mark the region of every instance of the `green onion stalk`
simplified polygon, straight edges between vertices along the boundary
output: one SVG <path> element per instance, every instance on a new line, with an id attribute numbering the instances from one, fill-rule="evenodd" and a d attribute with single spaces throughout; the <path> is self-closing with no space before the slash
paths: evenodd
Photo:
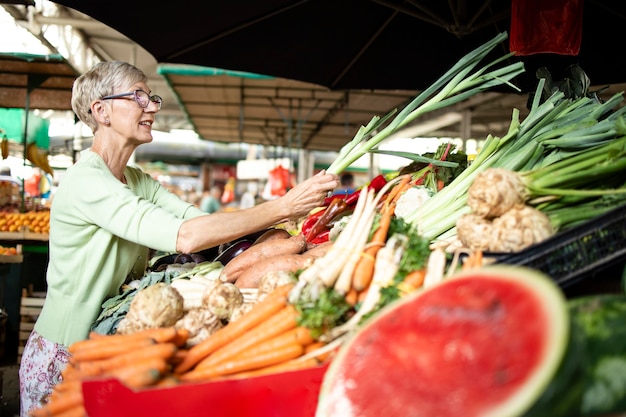
<path id="1" fill-rule="evenodd" d="M 468 168 L 440 192 L 428 200 L 420 207 L 405 217 L 406 221 L 415 226 L 426 239 L 433 240 L 454 237 L 457 218 L 470 211 L 467 202 L 469 188 L 479 174 L 490 168 L 502 168 L 522 174 L 523 181 L 528 193 L 527 198 L 550 217 L 550 208 L 575 207 L 578 203 L 592 205 L 592 201 L 608 194 L 622 194 L 622 188 L 612 188 L 616 182 L 625 181 L 626 163 L 621 136 L 626 135 L 626 123 L 623 117 L 624 109 L 613 111 L 623 99 L 621 92 L 603 104 L 585 97 L 574 99 L 565 98 L 562 92 L 556 92 L 542 103 L 538 100 L 545 81 L 540 79 L 528 116 L 520 123 L 517 109 L 513 110 L 512 122 L 506 135 L 501 138 L 488 136 L 485 145 Z M 591 216 L 600 210 L 601 205 L 597 203 L 587 212 L 581 211 L 579 216 L 558 217 L 556 210 L 552 217 L 556 228 L 575 223 Z M 608 209 L 616 199 L 605 199 Z"/>
<path id="2" fill-rule="evenodd" d="M 477 65 L 499 44 L 509 36 L 506 32 L 502 32 L 488 42 L 464 56 L 457 63 L 432 85 L 417 96 L 396 115 L 397 109 L 392 111 L 383 118 L 376 116 L 371 119 L 367 126 L 361 126 L 353 139 L 341 148 L 337 157 L 327 169 L 327 172 L 338 174 L 343 171 L 362 156 L 371 151 L 375 150 L 382 141 L 419 117 L 431 112 L 463 101 L 479 93 L 500 85 L 506 84 L 519 91 L 509 80 L 524 72 L 523 63 L 519 62 L 496 68 L 499 64 L 513 55 L 512 53 L 503 56 L 473 72 Z"/>

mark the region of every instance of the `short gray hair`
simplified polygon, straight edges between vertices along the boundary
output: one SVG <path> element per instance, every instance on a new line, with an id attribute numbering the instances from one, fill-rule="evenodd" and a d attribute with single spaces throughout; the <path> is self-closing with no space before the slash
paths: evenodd
<path id="1" fill-rule="evenodd" d="M 84 123 L 95 133 L 97 128 L 97 124 L 93 116 L 90 112 L 91 103 L 105 96 L 114 94 L 115 90 L 141 82 L 147 82 L 147 77 L 144 72 L 131 64 L 120 61 L 111 61 L 109 62 L 101 62 L 97 64 L 91 69 L 77 78 L 73 83 L 71 103 L 74 112 L 80 120 Z"/>

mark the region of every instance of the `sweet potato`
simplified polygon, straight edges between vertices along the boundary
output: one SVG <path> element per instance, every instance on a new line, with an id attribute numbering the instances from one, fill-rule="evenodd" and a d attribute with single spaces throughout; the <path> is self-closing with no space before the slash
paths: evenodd
<path id="1" fill-rule="evenodd" d="M 292 236 L 287 230 L 278 228 L 271 228 L 265 232 L 254 241 L 253 245 L 259 244 L 263 242 L 278 239 L 287 239 Z"/>
<path id="2" fill-rule="evenodd" d="M 306 247 L 306 242 L 303 235 L 299 234 L 285 239 L 274 239 L 265 241 L 252 246 L 224 266 L 220 275 L 221 281 L 235 282 L 243 272 L 252 266 L 257 264 L 267 258 L 285 254 L 298 254 L 304 251 Z"/>
<path id="3" fill-rule="evenodd" d="M 308 255 L 306 256 L 317 257 L 324 256 L 330 248 L 334 242 L 328 241 L 322 243 L 314 245 L 308 244 L 307 249 L 302 253 Z"/>
<path id="4" fill-rule="evenodd" d="M 283 254 L 270 257 L 256 263 L 252 266 L 241 273 L 235 282 L 235 285 L 240 288 L 257 288 L 262 278 L 267 274 L 273 272 L 282 271 L 295 272 L 306 267 L 312 263 L 314 258 L 300 254 Z"/>

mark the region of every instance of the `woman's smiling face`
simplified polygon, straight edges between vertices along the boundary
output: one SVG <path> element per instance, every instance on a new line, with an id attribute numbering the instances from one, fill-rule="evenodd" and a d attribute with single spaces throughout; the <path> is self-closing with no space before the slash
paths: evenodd
<path id="1" fill-rule="evenodd" d="M 152 124 L 154 123 L 155 115 L 159 110 L 159 105 L 152 101 L 148 101 L 148 107 L 142 108 L 136 100 L 134 95 L 130 95 L 110 100 L 111 118 L 110 117 L 111 126 L 121 135 L 128 139 L 137 141 L 138 144 L 151 142 L 153 140 L 152 133 Z M 141 91 L 143 95 L 150 97 L 150 90 L 146 83 L 140 82 L 130 86 L 123 91 L 117 92 L 114 94 L 122 94 L 128 92 Z"/>

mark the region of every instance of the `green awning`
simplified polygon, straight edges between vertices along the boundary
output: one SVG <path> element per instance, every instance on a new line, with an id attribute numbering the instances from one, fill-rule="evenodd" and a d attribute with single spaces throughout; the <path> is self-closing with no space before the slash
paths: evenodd
<path id="1" fill-rule="evenodd" d="M 9 140 L 20 144 L 24 143 L 24 133 L 25 109 L 7 108 L 0 108 L 0 138 L 6 136 Z M 26 143 L 30 143 L 35 142 L 39 148 L 45 149 L 49 149 L 49 121 L 37 116 L 29 111 Z"/>

